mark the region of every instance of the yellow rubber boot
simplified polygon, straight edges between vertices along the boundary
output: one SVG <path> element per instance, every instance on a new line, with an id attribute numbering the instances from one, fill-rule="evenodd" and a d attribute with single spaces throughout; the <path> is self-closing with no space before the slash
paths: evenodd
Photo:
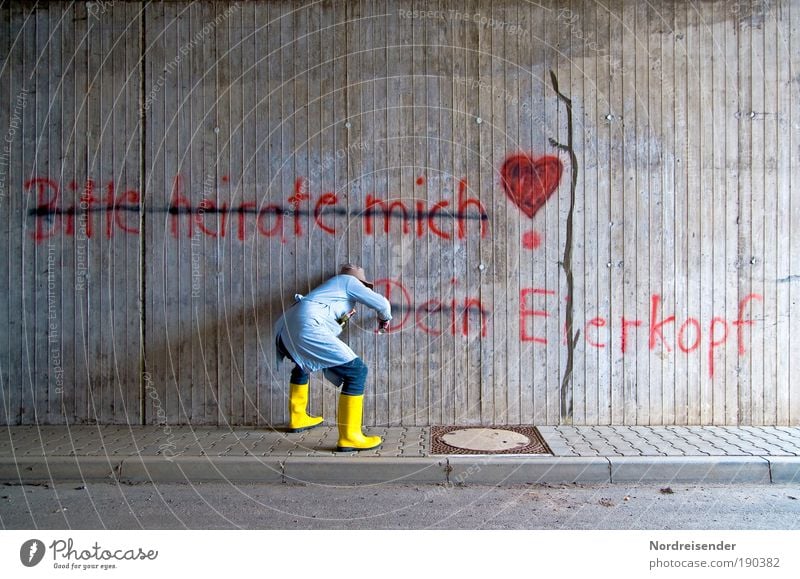
<path id="1" fill-rule="evenodd" d="M 290 383 L 289 408 L 289 432 L 300 432 L 315 427 L 323 422 L 323 417 L 311 416 L 307 414 L 309 388 L 309 384 L 298 384 Z"/>
<path id="2" fill-rule="evenodd" d="M 340 393 L 338 409 L 338 429 L 339 435 L 337 451 L 342 452 L 373 449 L 382 444 L 382 438 L 378 436 L 365 436 L 362 431 L 363 401 L 363 395 L 352 396 Z"/>

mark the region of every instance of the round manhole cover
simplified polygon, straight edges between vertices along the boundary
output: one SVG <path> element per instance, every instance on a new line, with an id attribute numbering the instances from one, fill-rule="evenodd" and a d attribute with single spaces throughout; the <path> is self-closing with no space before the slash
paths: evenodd
<path id="1" fill-rule="evenodd" d="M 531 439 L 523 434 L 509 430 L 490 428 L 470 428 L 453 430 L 441 436 L 441 440 L 448 445 L 465 450 L 488 452 L 508 451 L 525 447 L 531 443 Z"/>

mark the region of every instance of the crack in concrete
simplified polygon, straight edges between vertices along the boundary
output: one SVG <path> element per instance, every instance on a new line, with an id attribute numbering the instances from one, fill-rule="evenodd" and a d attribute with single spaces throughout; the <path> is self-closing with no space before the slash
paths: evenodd
<path id="1" fill-rule="evenodd" d="M 575 350 L 580 334 L 580 330 L 573 332 L 574 312 L 574 277 L 572 269 L 573 234 L 573 221 L 577 182 L 577 156 L 574 149 L 573 140 L 573 119 L 572 100 L 559 91 L 557 75 L 550 69 L 551 82 L 558 99 L 566 105 L 568 132 L 566 146 L 552 138 L 548 139 L 553 146 L 569 155 L 571 167 L 570 200 L 566 226 L 566 237 L 563 257 L 560 265 L 566 275 L 567 289 L 566 316 L 565 332 L 568 348 L 566 366 L 562 377 L 561 390 L 561 418 L 563 422 L 571 424 L 573 419 L 572 394 L 572 386 L 571 381 L 573 369 Z"/>

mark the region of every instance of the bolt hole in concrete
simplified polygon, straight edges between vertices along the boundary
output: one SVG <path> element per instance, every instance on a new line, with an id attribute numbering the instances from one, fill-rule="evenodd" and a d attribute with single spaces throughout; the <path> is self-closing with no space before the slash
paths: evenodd
<path id="1" fill-rule="evenodd" d="M 431 430 L 431 448 L 432 454 L 550 454 L 549 450 L 535 427 L 526 426 L 498 427 L 478 427 L 434 426 Z"/>

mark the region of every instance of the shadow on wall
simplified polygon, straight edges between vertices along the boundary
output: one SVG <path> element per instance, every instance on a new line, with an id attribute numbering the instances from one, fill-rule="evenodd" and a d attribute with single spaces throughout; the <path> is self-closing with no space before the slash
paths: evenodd
<path id="1" fill-rule="evenodd" d="M 240 425 L 244 426 L 271 425 L 279 429 L 285 421 L 285 391 L 291 364 L 285 361 L 276 369 L 273 341 L 273 325 L 292 302 L 295 293 L 305 294 L 330 277 L 317 275 L 295 290 L 287 288 L 280 295 L 265 288 L 250 306 L 227 309 L 228 304 L 238 302 L 230 297 L 219 304 L 212 321 L 202 322 L 200 318 L 211 316 L 192 311 L 190 332 L 164 326 L 164 331 L 146 336 L 144 385 L 145 419 L 146 424 Z"/>

